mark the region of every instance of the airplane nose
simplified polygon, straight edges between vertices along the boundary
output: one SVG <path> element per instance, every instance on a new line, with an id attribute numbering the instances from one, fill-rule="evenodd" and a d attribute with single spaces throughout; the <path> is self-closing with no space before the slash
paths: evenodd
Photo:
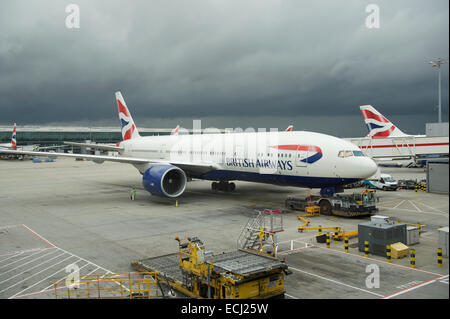
<path id="1" fill-rule="evenodd" d="M 373 175 L 377 172 L 378 168 L 377 164 L 371 159 L 369 158 L 365 158 L 365 162 L 363 166 L 362 164 L 361 167 L 360 171 L 363 178 L 367 178 L 372 176 Z"/>

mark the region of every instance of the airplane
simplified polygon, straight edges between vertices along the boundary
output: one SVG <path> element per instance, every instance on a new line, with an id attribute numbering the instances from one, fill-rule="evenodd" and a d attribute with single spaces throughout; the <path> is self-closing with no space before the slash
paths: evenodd
<path id="1" fill-rule="evenodd" d="M 347 138 L 347 140 L 357 145 L 369 156 L 373 158 L 381 166 L 393 165 L 400 166 L 411 166 L 416 164 L 417 157 L 422 157 L 442 155 L 448 154 L 448 137 L 428 137 L 425 135 L 412 135 L 406 134 L 384 116 L 371 105 L 361 105 L 360 109 L 369 132 L 365 138 Z M 398 161 L 395 163 L 391 162 L 394 160 Z"/>
<path id="2" fill-rule="evenodd" d="M 287 132 L 293 131 L 293 125 L 289 125 L 285 130 Z"/>
<path id="3" fill-rule="evenodd" d="M 191 134 L 141 137 L 121 92 L 115 92 L 123 140 L 113 149 L 118 151 L 118 156 L 17 151 L 9 150 L 8 153 L 41 156 L 82 158 L 99 162 L 109 161 L 133 165 L 142 175 L 143 187 L 152 195 L 170 198 L 176 198 L 184 193 L 188 179 L 194 178 L 212 181 L 212 190 L 232 191 L 236 188 L 232 181 L 242 181 L 255 182 L 285 186 L 343 190 L 343 185 L 362 180 L 373 175 L 377 170 L 377 164 L 371 159 L 363 155 L 360 149 L 352 143 L 339 138 L 324 134 L 304 131 L 286 132 L 246 132 L 218 134 Z M 98 148 L 111 147 L 102 145 Z"/>
<path id="4" fill-rule="evenodd" d="M 10 149 L 17 150 L 16 133 L 16 123 L 14 123 L 13 130 L 12 134 L 11 141 L 10 143 L 6 143 L 0 144 L 0 150 L 5 149 Z"/>
<path id="5" fill-rule="evenodd" d="M 403 137 L 412 136 L 402 132 L 399 128 L 392 123 L 372 106 L 370 105 L 364 105 L 359 107 L 369 131 L 369 134 L 365 137 L 376 138 L 399 137 Z M 422 134 L 418 136 L 423 136 Z"/>
<path id="6" fill-rule="evenodd" d="M 180 126 L 178 125 L 172 130 L 171 135 L 178 135 L 179 133 Z"/>

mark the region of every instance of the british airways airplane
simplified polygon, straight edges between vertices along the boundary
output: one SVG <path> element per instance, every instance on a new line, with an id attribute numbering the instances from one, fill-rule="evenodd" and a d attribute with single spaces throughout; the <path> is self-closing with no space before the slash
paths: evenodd
<path id="1" fill-rule="evenodd" d="M 0 150 L 5 149 L 11 149 L 15 150 L 17 149 L 16 134 L 16 123 L 14 123 L 12 137 L 11 136 L 11 141 L 10 143 L 6 143 L 0 144 Z"/>
<path id="2" fill-rule="evenodd" d="M 118 152 L 118 156 L 113 156 L 17 151 L 6 151 L 10 153 L 22 155 L 84 158 L 99 163 L 108 161 L 131 164 L 143 175 L 143 186 L 150 194 L 174 199 L 184 193 L 188 179 L 194 178 L 212 181 L 212 188 L 216 190 L 233 191 L 236 185 L 230 181 L 245 181 L 287 186 L 314 188 L 342 188 L 343 185 L 362 180 L 373 175 L 377 170 L 377 165 L 373 160 L 365 156 L 357 146 L 350 142 L 328 135 L 304 131 L 264 132 L 244 132 L 219 134 L 215 133 L 191 134 L 175 134 L 164 136 L 151 136 L 141 137 L 121 93 L 116 91 L 116 97 L 123 140 L 116 145 L 88 145 L 99 149 Z"/>

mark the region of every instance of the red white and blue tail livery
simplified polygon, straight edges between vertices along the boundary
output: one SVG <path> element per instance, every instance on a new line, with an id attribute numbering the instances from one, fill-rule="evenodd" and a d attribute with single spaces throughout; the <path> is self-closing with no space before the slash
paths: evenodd
<path id="1" fill-rule="evenodd" d="M 370 105 L 366 105 L 362 106 L 359 106 L 369 131 L 367 137 L 376 138 L 398 137 L 409 136 L 404 133 L 373 107 Z"/>
<path id="2" fill-rule="evenodd" d="M 17 149 L 16 131 L 16 123 L 14 123 L 13 131 L 11 141 L 11 148 L 15 150 Z"/>
<path id="3" fill-rule="evenodd" d="M 115 95 L 118 108 L 119 118 L 121 122 L 121 129 L 123 140 L 124 141 L 135 138 L 139 138 L 140 136 L 135 125 L 124 99 L 120 92 L 116 92 Z"/>
<path id="4" fill-rule="evenodd" d="M 16 130 L 16 123 L 14 123 L 12 136 L 11 138 L 11 142 L 9 143 L 4 143 L 0 144 L 0 148 L 1 150 L 6 149 L 10 149 L 17 150 Z"/>

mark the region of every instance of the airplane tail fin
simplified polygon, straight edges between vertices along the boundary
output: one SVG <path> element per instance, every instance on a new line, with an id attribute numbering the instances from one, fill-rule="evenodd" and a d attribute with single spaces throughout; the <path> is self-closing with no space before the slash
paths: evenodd
<path id="1" fill-rule="evenodd" d="M 172 130 L 171 135 L 178 135 L 179 133 L 179 125 L 178 125 Z"/>
<path id="2" fill-rule="evenodd" d="M 17 150 L 17 146 L 16 133 L 16 123 L 14 123 L 12 136 L 11 141 L 11 148 L 15 150 Z"/>
<path id="3" fill-rule="evenodd" d="M 120 91 L 115 93 L 118 108 L 119 118 L 121 122 L 121 128 L 123 140 L 124 141 L 135 138 L 139 138 L 140 136 L 130 113 L 123 97 Z"/>
<path id="4" fill-rule="evenodd" d="M 285 130 L 286 132 L 294 130 L 293 129 L 293 125 L 289 125 Z"/>
<path id="5" fill-rule="evenodd" d="M 370 105 L 366 105 L 362 106 L 359 106 L 369 131 L 367 137 L 376 138 L 399 137 L 408 135 L 404 133 L 373 107 Z"/>

